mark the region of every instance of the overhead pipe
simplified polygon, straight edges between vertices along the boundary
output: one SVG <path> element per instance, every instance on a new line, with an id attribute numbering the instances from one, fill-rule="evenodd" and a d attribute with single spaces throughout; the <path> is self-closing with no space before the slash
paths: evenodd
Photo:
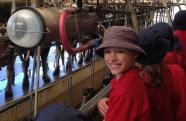
<path id="1" fill-rule="evenodd" d="M 12 2 L 14 1 L 16 4 L 16 6 L 26 6 L 24 5 L 28 6 L 26 5 L 31 3 L 26 2 L 28 1 L 21 0 L 0 0 L 0 8 L 6 8 L 7 10 L 7 8 L 11 9 L 12 6 Z"/>
<path id="2" fill-rule="evenodd" d="M 0 0 L 0 5 L 4 5 L 2 6 L 7 5 L 11 5 L 12 1 L 13 0 Z M 15 1 L 19 4 L 24 4 L 27 3 L 23 0 L 17 0 Z"/>

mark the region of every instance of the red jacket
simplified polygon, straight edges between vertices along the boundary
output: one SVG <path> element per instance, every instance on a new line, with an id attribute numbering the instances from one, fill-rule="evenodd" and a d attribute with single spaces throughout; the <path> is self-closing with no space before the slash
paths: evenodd
<path id="1" fill-rule="evenodd" d="M 186 121 L 186 79 L 185 75 L 184 70 L 177 65 L 163 65 L 161 68 L 161 73 L 162 71 L 164 81 L 165 81 L 164 85 L 160 87 L 156 87 L 145 85 L 139 76 L 139 70 L 137 69 L 130 70 L 123 75 L 120 79 L 116 81 L 115 79 L 111 80 L 111 88 L 108 105 L 110 106 L 105 118 L 105 121 Z"/>
<path id="2" fill-rule="evenodd" d="M 180 57 L 181 55 L 184 60 L 186 64 L 186 30 L 181 30 L 177 29 L 179 30 L 175 30 L 174 35 L 175 36 L 177 37 L 180 43 L 181 47 L 181 51 L 179 53 Z M 186 70 L 186 67 L 184 67 L 184 70 Z"/>
<path id="3" fill-rule="evenodd" d="M 152 121 L 186 121 L 186 79 L 185 74 L 183 69 L 182 69 L 177 65 L 165 65 L 161 67 L 161 71 L 163 75 L 163 79 L 165 83 L 161 87 L 157 87 L 147 86 L 148 90 L 149 99 L 151 110 Z"/>
<path id="4" fill-rule="evenodd" d="M 174 34 L 178 39 L 181 45 L 181 47 L 184 53 L 186 54 L 186 30 L 179 30 L 179 29 L 175 31 Z"/>
<path id="5" fill-rule="evenodd" d="M 176 65 L 169 65 L 168 68 L 170 68 L 171 75 L 167 73 L 166 77 L 167 81 L 169 78 L 172 78 L 172 101 L 174 117 L 174 121 L 186 121 L 186 80 L 185 71 L 178 66 Z M 165 72 L 168 70 L 166 69 L 163 71 Z"/>
<path id="6" fill-rule="evenodd" d="M 183 52 L 184 51 L 179 50 L 181 51 L 173 50 L 169 52 L 168 51 L 164 59 L 167 64 L 178 64 L 182 69 L 186 70 L 186 65 L 185 56 Z"/>
<path id="7" fill-rule="evenodd" d="M 113 79 L 112 81 L 111 79 L 111 89 L 109 97 L 109 103 L 108 101 L 109 108 L 105 117 L 105 121 L 151 121 L 150 118 L 150 114 L 148 97 L 146 87 L 142 82 L 142 81 L 139 76 L 139 69 L 133 69 L 124 73 L 122 77 L 118 80 Z"/>

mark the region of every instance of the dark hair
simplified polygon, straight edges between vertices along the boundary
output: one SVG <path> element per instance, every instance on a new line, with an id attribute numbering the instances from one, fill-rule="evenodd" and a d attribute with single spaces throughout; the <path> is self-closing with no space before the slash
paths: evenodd
<path id="1" fill-rule="evenodd" d="M 140 71 L 141 69 L 140 74 L 140 76 L 142 80 L 143 80 L 145 84 L 149 86 L 160 87 L 164 84 L 163 76 L 160 69 L 162 63 L 158 64 L 146 65 L 140 65 Z"/>
<path id="2" fill-rule="evenodd" d="M 138 37 L 139 45 L 140 45 L 142 49 L 144 49 L 147 54 L 148 55 L 140 55 L 138 58 L 139 66 L 141 70 L 140 75 L 140 76 L 144 82 L 146 84 L 150 86 L 156 86 L 154 87 L 162 86 L 164 83 L 163 77 L 161 72 L 160 68 L 162 64 L 162 61 L 166 53 L 169 49 L 170 46 L 168 45 L 170 44 L 168 40 L 162 39 L 160 35 L 157 31 L 153 31 L 150 29 L 144 29 L 139 32 L 139 39 Z"/>

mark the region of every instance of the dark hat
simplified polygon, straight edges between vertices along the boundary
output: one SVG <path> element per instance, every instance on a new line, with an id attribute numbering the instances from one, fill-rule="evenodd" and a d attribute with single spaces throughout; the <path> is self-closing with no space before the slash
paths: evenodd
<path id="1" fill-rule="evenodd" d="M 148 64 L 146 65 L 156 64 L 160 62 L 164 57 L 166 53 L 169 49 L 169 41 L 166 39 L 162 39 L 159 34 L 156 33 L 149 29 L 144 29 L 139 32 L 139 36 L 138 37 L 139 43 L 142 49 L 143 47 L 144 51 L 145 49 L 146 55 L 144 55 L 140 54 L 138 58 L 138 62 L 142 64 Z"/>
<path id="2" fill-rule="evenodd" d="M 99 56 L 103 56 L 103 50 L 108 47 L 118 47 L 127 49 L 143 53 L 145 53 L 143 49 L 139 47 L 137 39 L 137 34 L 134 29 L 128 27 L 122 26 L 113 26 L 105 30 L 102 44 L 96 49 L 96 54 L 101 55 Z"/>
<path id="3" fill-rule="evenodd" d="M 173 24 L 174 28 L 177 29 L 186 30 L 186 10 L 181 10 L 177 12 L 174 17 Z"/>
<path id="4" fill-rule="evenodd" d="M 169 40 L 170 44 L 170 46 L 169 51 L 173 49 L 174 47 L 175 42 L 174 41 L 173 31 L 169 24 L 164 22 L 161 22 L 157 23 L 149 27 L 148 29 L 150 29 L 155 32 L 157 32 L 160 36 L 161 38 Z"/>
<path id="5" fill-rule="evenodd" d="M 75 109 L 69 106 L 61 104 L 53 104 L 51 105 L 50 105 L 45 108 L 40 112 L 38 114 L 36 117 L 35 121 L 88 121 L 84 115 L 82 113 Z"/>

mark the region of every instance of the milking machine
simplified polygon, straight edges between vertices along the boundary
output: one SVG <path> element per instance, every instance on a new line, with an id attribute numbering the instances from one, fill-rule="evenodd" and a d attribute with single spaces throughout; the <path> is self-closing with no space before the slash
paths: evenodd
<path id="1" fill-rule="evenodd" d="M 28 50 L 37 50 L 36 55 L 34 58 L 33 71 L 31 89 L 33 91 L 34 86 L 35 68 L 37 73 L 36 78 L 35 100 L 34 111 L 34 117 L 37 113 L 37 107 L 39 84 L 39 78 L 40 56 L 41 46 L 49 45 L 53 42 L 58 42 L 62 44 L 68 53 L 75 53 L 83 51 L 93 46 L 96 40 L 100 40 L 102 36 L 98 36 L 98 38 L 92 38 L 91 35 L 96 33 L 97 29 L 98 22 L 96 13 L 90 10 L 88 6 L 86 9 L 82 8 L 81 11 L 73 7 L 66 8 L 48 7 L 38 7 L 36 0 L 31 6 L 27 6 L 21 7 L 15 10 L 12 14 L 7 23 L 6 27 L 8 36 L 14 45 Z M 83 40 L 81 39 L 87 40 L 87 44 L 74 49 L 71 45 L 75 39 L 75 37 L 77 42 L 77 40 Z M 30 109 L 29 119 L 31 118 L 32 104 L 30 104 Z M 72 84 L 68 83 L 68 90 L 70 90 Z M 72 74 L 69 68 L 68 75 Z M 70 95 L 70 91 L 68 91 L 68 96 Z M 70 102 L 70 96 L 67 101 Z M 29 100 L 32 101 L 32 96 Z M 71 78 L 70 80 L 68 82 L 71 82 Z"/>
<path id="2" fill-rule="evenodd" d="M 17 55 L 18 54 L 14 52 L 17 51 L 14 47 L 10 42 L 10 40 L 8 36 L 7 37 L 6 24 L 8 20 L 11 15 L 12 11 L 13 11 L 18 7 L 27 5 L 28 4 L 24 1 L 16 0 L 17 4 L 15 4 L 15 0 L 1 0 L 0 3 L 0 37 L 1 38 L 0 45 L 0 54 L 1 58 L 0 67 L 8 66 L 7 67 L 6 69 L 7 73 L 7 83 L 5 89 L 5 97 L 8 97 L 13 95 L 12 88 L 13 83 L 14 85 L 14 78 L 15 74 L 14 69 L 14 65 L 13 65 L 15 61 Z"/>
<path id="3" fill-rule="evenodd" d="M 14 45 L 27 50 L 34 50 L 36 49 L 34 57 L 33 71 L 32 76 L 31 88 L 31 92 L 34 92 L 34 87 L 35 73 L 36 71 L 36 83 L 35 96 L 34 115 L 35 117 L 37 113 L 38 103 L 37 105 L 38 99 L 39 82 L 40 78 L 40 60 L 41 46 L 46 45 L 44 46 L 49 46 L 53 40 L 59 40 L 58 37 L 57 23 L 58 17 L 59 9 L 54 7 L 45 7 L 47 8 L 41 7 L 32 7 L 34 6 L 38 6 L 36 1 L 30 6 L 25 6 L 17 9 L 13 12 L 12 16 L 8 19 L 6 30 L 7 28 L 7 33 L 11 41 Z M 30 120 L 32 116 L 31 117 L 32 109 L 32 94 L 30 97 L 30 102 L 28 116 L 28 120 Z"/>
<path id="4" fill-rule="evenodd" d="M 16 10 L 9 19 L 7 23 L 7 33 L 12 42 L 16 45 L 23 48 L 28 48 L 28 49 L 37 47 L 38 45 L 45 44 L 49 44 L 52 42 L 50 41 L 59 40 L 58 35 L 57 24 L 59 9 L 57 8 L 52 7 L 44 8 L 37 8 L 26 6 L 28 7 L 22 7 Z"/>

